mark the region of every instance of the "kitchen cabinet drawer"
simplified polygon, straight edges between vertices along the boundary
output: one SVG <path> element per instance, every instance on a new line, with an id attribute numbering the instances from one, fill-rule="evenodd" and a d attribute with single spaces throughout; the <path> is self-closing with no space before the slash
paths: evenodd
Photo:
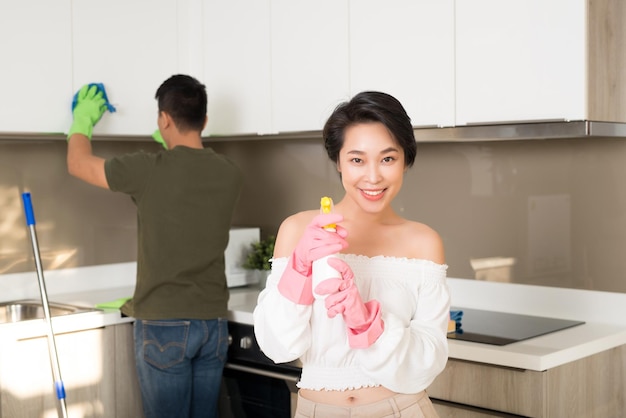
<path id="1" fill-rule="evenodd" d="M 441 402 L 433 399 L 433 405 L 440 418 L 492 418 L 497 417 L 502 418 L 504 417 L 519 418 L 519 415 L 514 415 L 493 411 L 465 406 L 452 403 Z"/>
<path id="2" fill-rule="evenodd" d="M 450 359 L 445 369 L 427 390 L 430 397 L 456 403 L 526 416 L 535 417 L 543 416 L 544 404 L 544 373 L 540 372 L 495 366 L 481 363 L 468 362 Z"/>
<path id="3" fill-rule="evenodd" d="M 449 359 L 445 369 L 426 391 L 435 402 L 441 401 L 436 407 L 443 417 L 483 417 L 493 413 L 497 416 L 506 416 L 510 414 L 538 418 L 584 417 L 591 418 L 621 417 L 625 408 L 625 400 L 623 394 L 624 381 L 623 377 L 626 373 L 626 346 L 620 346 L 544 371 L 535 371 L 503 367 L 488 364 Z"/>

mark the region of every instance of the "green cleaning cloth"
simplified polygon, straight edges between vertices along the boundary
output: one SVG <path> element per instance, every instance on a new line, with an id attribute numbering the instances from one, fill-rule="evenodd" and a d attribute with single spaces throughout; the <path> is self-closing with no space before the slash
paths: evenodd
<path id="1" fill-rule="evenodd" d="M 103 309 L 120 309 L 127 301 L 131 299 L 131 297 L 124 297 L 126 298 L 122 298 L 112 301 L 100 303 L 95 305 L 96 308 Z"/>

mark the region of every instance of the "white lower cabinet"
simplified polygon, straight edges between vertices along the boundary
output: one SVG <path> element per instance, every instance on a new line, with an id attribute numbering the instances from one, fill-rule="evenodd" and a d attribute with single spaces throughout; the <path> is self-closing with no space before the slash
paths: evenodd
<path id="1" fill-rule="evenodd" d="M 55 337 L 61 373 L 66 393 L 66 403 L 69 416 L 75 418 L 84 417 L 131 418 L 142 417 L 141 404 L 134 363 L 132 331 L 132 324 L 121 324 L 96 329 L 60 334 Z M 15 418 L 50 417 L 56 416 L 59 404 L 54 387 L 52 372 L 48 351 L 48 341 L 46 337 L 13 340 L 3 337 L 0 347 L 0 417 Z"/>
<path id="2" fill-rule="evenodd" d="M 536 371 L 496 366 L 488 364 L 450 359 L 445 369 L 427 390 L 441 418 L 480 418 L 494 416 L 519 416 L 541 418 L 581 417 L 592 418 L 620 417 L 626 407 L 626 401 L 623 395 L 626 390 L 626 382 L 623 378 L 626 371 L 626 347 L 622 346 L 544 371 Z"/>

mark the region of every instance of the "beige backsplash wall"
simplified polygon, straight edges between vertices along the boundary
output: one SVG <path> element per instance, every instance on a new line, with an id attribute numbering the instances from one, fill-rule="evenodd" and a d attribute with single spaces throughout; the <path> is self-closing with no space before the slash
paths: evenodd
<path id="1" fill-rule="evenodd" d="M 437 229 L 444 239 L 450 276 L 564 287 L 626 292 L 626 189 L 626 139 L 574 139 L 570 140 L 419 144 L 416 164 L 406 175 L 404 188 L 394 205 L 406 217 L 424 222 Z M 37 224 L 36 228 L 45 269 L 135 261 L 135 208 L 125 196 L 83 184 L 67 175 L 65 167 L 65 146 L 63 142 L 5 142 L 0 144 L 0 274 L 33 270 L 34 265 L 21 202 L 21 191 L 31 191 Z M 209 143 L 217 150 L 232 157 L 244 170 L 246 179 L 239 206 L 233 220 L 233 225 L 260 226 L 264 236 L 275 233 L 282 219 L 293 212 L 316 207 L 322 194 L 340 199 L 342 191 L 335 168 L 327 161 L 321 140 L 299 140 L 238 141 Z M 95 152 L 104 157 L 138 149 L 156 150 L 156 145 L 149 142 L 96 142 Z"/>

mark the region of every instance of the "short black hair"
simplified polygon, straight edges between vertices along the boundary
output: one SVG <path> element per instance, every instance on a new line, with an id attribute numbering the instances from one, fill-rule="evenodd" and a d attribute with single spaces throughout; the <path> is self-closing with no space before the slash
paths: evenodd
<path id="1" fill-rule="evenodd" d="M 415 161 L 417 147 L 410 119 L 401 103 L 394 97 L 386 93 L 374 91 L 365 91 L 354 96 L 351 100 L 338 105 L 325 123 L 323 130 L 324 143 L 328 156 L 333 162 L 337 163 L 340 151 L 343 145 L 345 131 L 348 127 L 358 124 L 379 122 L 383 124 L 403 149 L 405 158 L 405 167 L 411 167 Z"/>
<path id="2" fill-rule="evenodd" d="M 171 116 L 179 131 L 186 132 L 191 130 L 196 131 L 203 131 L 207 113 L 207 96 L 205 86 L 196 79 L 190 76 L 178 74 L 172 76 L 163 82 L 156 91 L 155 97 L 158 101 L 158 110 L 167 113 Z"/>

